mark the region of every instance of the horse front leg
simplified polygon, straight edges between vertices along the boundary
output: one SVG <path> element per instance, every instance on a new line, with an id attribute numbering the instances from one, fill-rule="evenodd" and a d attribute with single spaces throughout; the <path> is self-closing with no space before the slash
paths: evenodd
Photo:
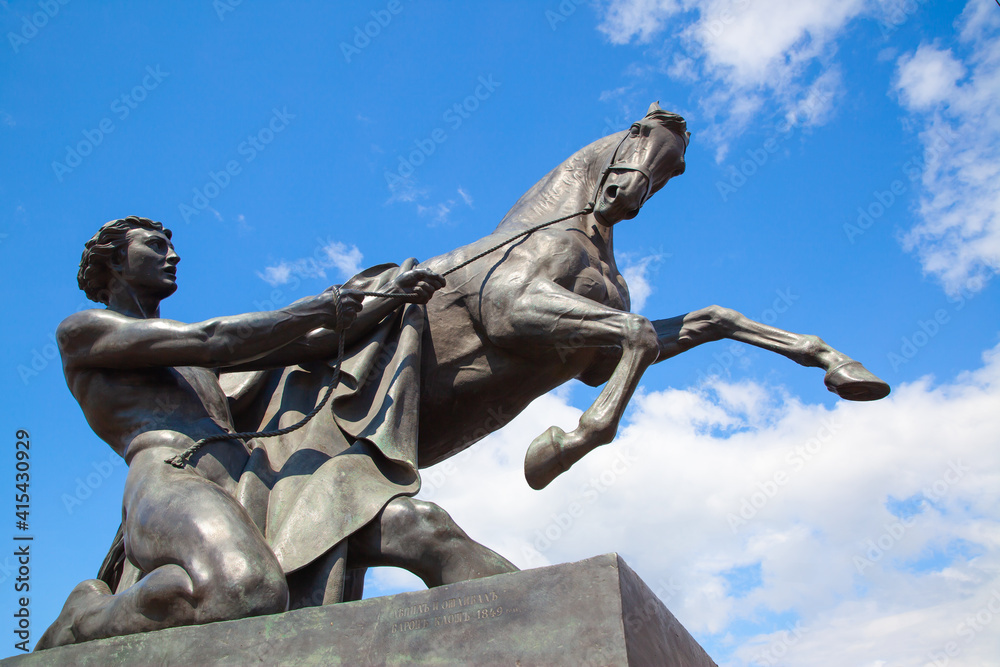
<path id="1" fill-rule="evenodd" d="M 659 338 L 660 353 L 656 361 L 661 361 L 704 343 L 725 338 L 745 343 L 780 354 L 804 366 L 823 368 L 826 372 L 824 382 L 828 389 L 846 400 L 861 401 L 879 400 L 890 393 L 890 386 L 867 370 L 863 365 L 830 346 L 817 336 L 792 333 L 754 321 L 734 310 L 717 306 L 711 306 L 681 316 L 653 322 Z"/>
<path id="2" fill-rule="evenodd" d="M 497 316 L 484 318 L 492 341 L 504 347 L 558 349 L 562 341 L 573 339 L 577 348 L 617 347 L 623 350 L 618 363 L 597 399 L 583 414 L 576 429 L 568 433 L 554 425 L 530 444 L 525 459 L 525 476 L 532 489 L 541 489 L 592 450 L 613 440 L 629 400 L 633 394 L 645 369 L 655 361 L 659 352 L 657 334 L 651 322 L 642 316 L 613 309 L 578 295 L 548 281 L 537 281 L 516 298 L 489 304 L 497 310 Z"/>

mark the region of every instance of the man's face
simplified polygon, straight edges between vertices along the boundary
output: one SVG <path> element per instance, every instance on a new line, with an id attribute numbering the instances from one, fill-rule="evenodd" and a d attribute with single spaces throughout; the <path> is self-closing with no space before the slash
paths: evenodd
<path id="1" fill-rule="evenodd" d="M 126 234 L 127 245 L 116 267 L 125 282 L 136 292 L 147 292 L 160 299 L 170 296 L 176 289 L 176 266 L 180 259 L 168 238 L 161 232 L 141 228 L 131 230 Z"/>

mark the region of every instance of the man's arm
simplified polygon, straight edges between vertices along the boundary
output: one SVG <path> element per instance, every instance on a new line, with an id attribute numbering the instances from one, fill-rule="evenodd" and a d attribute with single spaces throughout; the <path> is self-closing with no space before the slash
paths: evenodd
<path id="1" fill-rule="evenodd" d="M 444 286 L 445 279 L 432 271 L 420 268 L 403 272 L 381 290 L 387 293 L 405 293 L 407 297 L 366 297 L 354 322 L 344 332 L 346 346 L 361 339 L 387 315 L 404 302 L 426 303 L 437 289 Z M 266 355 L 247 363 L 242 363 L 235 367 L 227 367 L 226 371 L 244 371 L 280 368 L 310 361 L 330 360 L 337 354 L 340 332 L 321 327 Z"/>
<path id="2" fill-rule="evenodd" d="M 335 291 L 328 291 L 278 310 L 216 318 L 192 324 L 157 318 L 136 319 L 111 311 L 90 310 L 77 313 L 62 322 L 57 333 L 65 368 L 108 368 L 129 369 L 174 366 L 198 366 L 212 368 L 249 362 L 285 345 L 319 327 L 338 327 L 337 298 Z M 341 324 L 350 325 L 360 306 L 360 293 L 344 289 L 341 294 Z"/>

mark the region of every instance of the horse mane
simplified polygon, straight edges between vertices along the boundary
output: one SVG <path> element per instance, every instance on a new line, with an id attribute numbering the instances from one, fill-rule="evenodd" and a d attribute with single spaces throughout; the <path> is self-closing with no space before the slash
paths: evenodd
<path id="1" fill-rule="evenodd" d="M 619 132 L 599 139 L 577 151 L 541 179 L 519 198 L 497 226 L 497 231 L 516 226 L 525 226 L 539 223 L 551 218 L 571 213 L 584 207 L 595 188 L 600 172 L 610 153 L 621 139 L 624 132 Z"/>

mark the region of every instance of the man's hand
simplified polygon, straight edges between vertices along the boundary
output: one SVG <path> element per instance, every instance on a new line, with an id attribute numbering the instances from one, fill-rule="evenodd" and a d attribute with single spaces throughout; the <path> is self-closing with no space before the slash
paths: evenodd
<path id="1" fill-rule="evenodd" d="M 339 294 L 339 308 L 336 302 L 336 287 L 330 287 L 320 295 L 328 298 L 332 309 L 330 313 L 331 317 L 326 327 L 336 330 L 345 330 L 353 324 L 361 307 L 364 296 L 359 290 L 341 288 Z"/>
<path id="2" fill-rule="evenodd" d="M 393 282 L 394 291 L 408 292 L 409 297 L 403 300 L 413 303 L 426 304 L 436 290 L 446 285 L 444 277 L 427 269 L 418 268 L 401 273 Z"/>

